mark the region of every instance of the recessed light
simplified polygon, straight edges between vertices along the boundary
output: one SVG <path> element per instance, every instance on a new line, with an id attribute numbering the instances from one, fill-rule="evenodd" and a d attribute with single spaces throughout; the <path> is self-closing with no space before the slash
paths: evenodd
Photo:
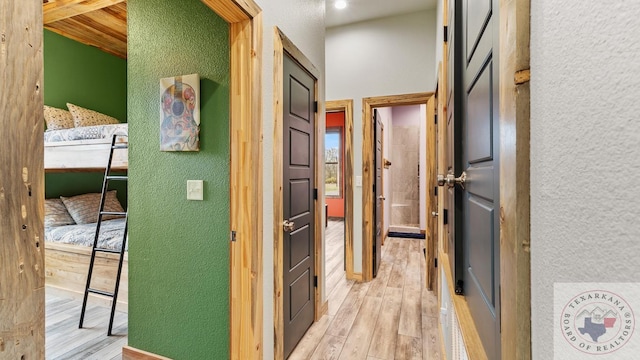
<path id="1" fill-rule="evenodd" d="M 344 0 L 337 0 L 336 2 L 335 0 L 334 6 L 338 9 L 342 9 L 346 8 L 347 4 L 348 3 Z"/>

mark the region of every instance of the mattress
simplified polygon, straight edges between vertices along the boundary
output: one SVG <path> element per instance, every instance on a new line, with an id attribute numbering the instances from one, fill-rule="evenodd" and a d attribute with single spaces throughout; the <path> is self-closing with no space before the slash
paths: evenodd
<path id="1" fill-rule="evenodd" d="M 96 223 L 90 223 L 88 224 L 59 226 L 53 227 L 45 227 L 45 241 L 59 243 L 86 246 L 93 246 L 95 235 Z M 120 250 L 124 232 L 125 222 L 125 218 L 118 218 L 120 219 L 106 220 L 101 223 L 100 235 L 97 247 L 102 248 Z"/>
<path id="2" fill-rule="evenodd" d="M 121 123 L 119 124 L 115 124 L 79 127 L 57 130 L 48 130 L 44 132 L 44 142 L 59 142 L 63 141 L 86 140 L 109 138 L 110 139 L 114 134 L 119 135 L 128 135 L 128 123 Z"/>

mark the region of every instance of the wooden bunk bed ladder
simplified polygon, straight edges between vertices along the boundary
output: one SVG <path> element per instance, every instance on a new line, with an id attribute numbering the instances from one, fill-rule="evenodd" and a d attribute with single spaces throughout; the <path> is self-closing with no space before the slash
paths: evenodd
<path id="1" fill-rule="evenodd" d="M 112 303 L 109 323 L 108 328 L 108 336 L 112 336 L 112 330 L 122 270 L 124 254 L 126 246 L 128 225 L 128 216 L 127 211 L 123 212 L 104 211 L 105 202 L 109 181 L 128 181 L 128 176 L 116 175 L 112 175 L 112 164 L 114 149 L 128 149 L 128 141 L 116 143 L 117 136 L 123 137 L 127 135 L 113 135 L 110 148 L 110 152 L 107 165 L 105 170 L 97 223 L 90 261 L 80 317 L 79 328 L 83 327 L 84 317 L 89 293 L 95 294 L 107 297 L 112 298 Z M 119 254 L 117 272 L 114 291 L 110 292 L 90 287 L 96 255 L 98 252 Z M 102 248 L 98 247 L 98 243 L 101 225 L 104 215 L 121 215 L 125 217 L 124 231 L 120 250 Z"/>

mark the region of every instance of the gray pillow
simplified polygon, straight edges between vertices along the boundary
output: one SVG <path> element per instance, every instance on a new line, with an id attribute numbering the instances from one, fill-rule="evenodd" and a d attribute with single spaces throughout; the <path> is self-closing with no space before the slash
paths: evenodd
<path id="1" fill-rule="evenodd" d="M 45 199 L 45 214 L 44 223 L 45 227 L 61 226 L 68 225 L 72 225 L 76 223 L 67 210 L 61 199 L 57 198 L 53 198 L 51 199 Z"/>
<path id="2" fill-rule="evenodd" d="M 70 214 L 77 224 L 97 223 L 98 213 L 100 203 L 101 193 L 89 193 L 70 197 L 61 197 L 62 201 Z M 105 202 L 104 211 L 117 212 L 124 212 L 124 211 L 116 196 L 116 190 L 107 191 Z M 104 215 L 102 219 L 106 220 L 124 217 L 120 215 Z"/>

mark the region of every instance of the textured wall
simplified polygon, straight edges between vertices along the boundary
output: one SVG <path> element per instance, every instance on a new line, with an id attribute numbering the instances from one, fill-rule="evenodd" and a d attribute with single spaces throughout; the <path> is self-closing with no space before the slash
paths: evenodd
<path id="1" fill-rule="evenodd" d="M 208 359 L 215 354 L 221 358 L 227 357 L 229 338 L 229 109 L 229 60 L 228 25 L 198 0 L 171 1 L 167 0 L 128 0 L 129 75 L 130 177 L 130 224 L 129 269 L 130 279 L 129 318 L 129 345 L 175 359 Z M 159 152 L 159 78 L 198 72 L 201 79 L 201 112 L 200 153 Z M 186 179 L 204 179 L 204 201 L 186 201 Z"/>
<path id="2" fill-rule="evenodd" d="M 327 65 L 327 100 L 354 99 L 354 176 L 362 176 L 362 97 L 393 95 L 431 91 L 435 90 L 435 79 L 431 70 L 434 66 L 435 32 L 436 14 L 433 10 L 369 21 L 327 29 L 326 39 Z M 354 187 L 354 271 L 362 272 L 362 233 L 359 226 L 362 222 L 362 187 Z"/>
<path id="3" fill-rule="evenodd" d="M 127 61 L 93 47 L 85 45 L 47 30 L 44 30 L 44 101 L 46 105 L 66 109 L 67 102 L 104 113 L 114 117 L 123 122 L 127 122 Z"/>
<path id="4" fill-rule="evenodd" d="M 274 129 L 273 116 L 273 92 L 274 26 L 278 26 L 283 32 L 306 56 L 320 72 L 318 96 L 320 104 L 324 104 L 325 94 L 325 60 L 324 17 L 325 5 L 323 0 L 255 0 L 263 11 L 263 98 L 263 125 L 264 139 L 263 144 L 264 162 L 263 166 L 264 192 L 263 212 L 264 220 L 263 236 L 264 312 L 263 335 L 264 359 L 273 359 L 274 344 L 273 303 L 273 220 L 274 214 L 273 195 L 273 133 Z M 318 135 L 320 139 L 324 139 L 324 108 L 322 107 L 318 115 L 320 132 Z M 323 144 L 319 143 L 319 150 L 318 158 L 324 160 L 322 152 Z M 324 261 L 324 252 L 318 260 Z M 326 295 L 322 293 L 322 298 L 326 300 Z M 324 274 L 318 278 L 324 280 Z"/>
<path id="5" fill-rule="evenodd" d="M 104 113 L 117 118 L 122 122 L 127 122 L 127 61 L 90 46 L 83 44 L 44 29 L 44 104 L 65 109 L 68 102 Z M 45 173 L 46 197 L 70 196 L 88 192 L 100 192 L 102 187 L 103 173 L 98 173 Z M 112 188 L 117 189 L 120 202 L 125 206 L 127 201 L 127 185 L 119 182 L 112 185 Z"/>
<path id="6" fill-rule="evenodd" d="M 640 124 L 638 120 L 640 112 L 640 60 L 640 21 L 640 2 L 633 0 L 609 2 L 554 0 L 531 1 L 531 226 L 532 306 L 532 342 L 534 359 L 550 359 L 553 355 L 553 282 L 637 282 L 640 269 L 638 258 L 640 251 L 640 208 L 636 199 L 640 192 Z"/>

